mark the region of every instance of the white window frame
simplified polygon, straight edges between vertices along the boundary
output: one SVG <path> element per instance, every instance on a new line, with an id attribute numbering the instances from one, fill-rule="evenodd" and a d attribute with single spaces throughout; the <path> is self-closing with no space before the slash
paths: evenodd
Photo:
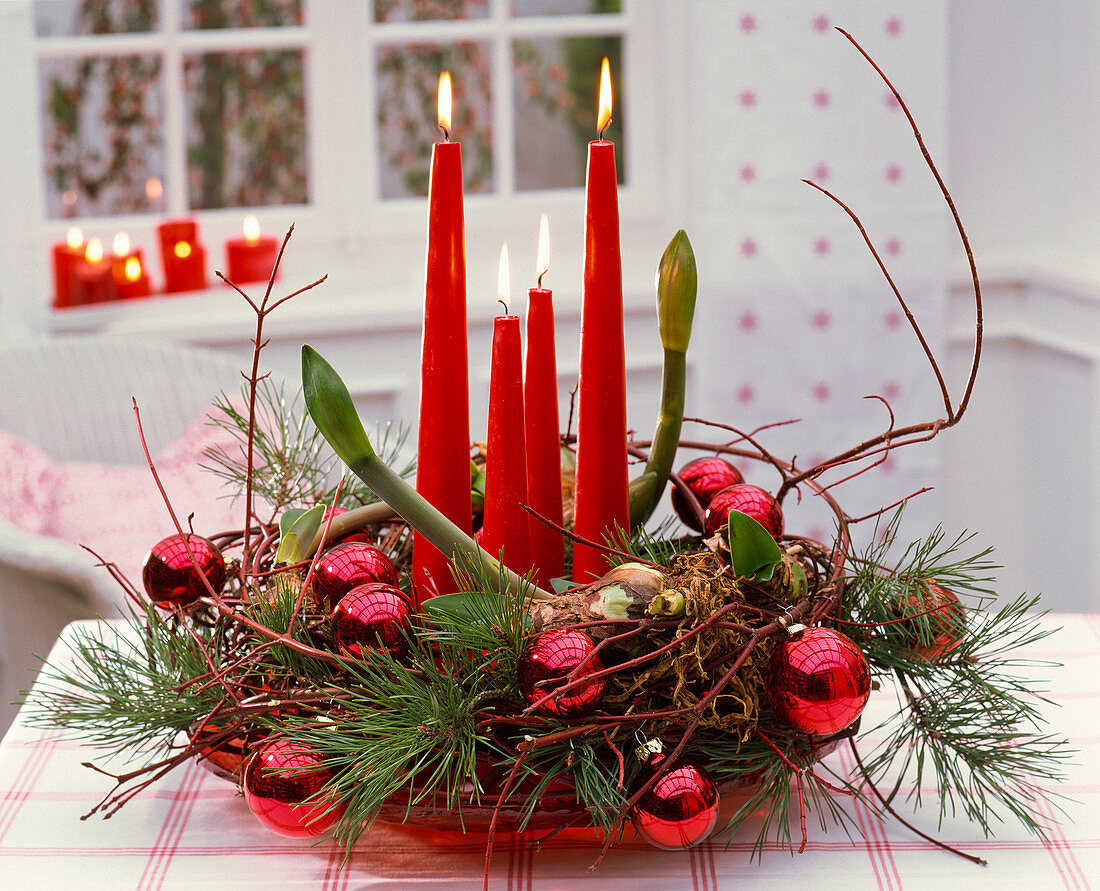
<path id="1" fill-rule="evenodd" d="M 619 193 L 623 235 L 624 288 L 628 300 L 650 300 L 653 269 L 662 246 L 680 225 L 684 205 L 678 172 L 688 145 L 683 77 L 675 77 L 684 50 L 683 16 L 677 0 L 623 0 L 623 12 L 614 15 L 518 17 L 508 15 L 508 0 L 490 0 L 489 18 L 446 22 L 375 23 L 370 0 L 305 0 L 304 26 L 196 32 L 179 28 L 181 0 L 160 0 L 160 29 L 157 33 L 53 38 L 34 37 L 32 0 L 0 3 L 1 40 L 15 42 L 11 53 L 0 53 L 0 75 L 30 91 L 35 100 L 21 103 L 13 132 L 0 133 L 0 157 L 23 158 L 10 168 L 20 177 L 4 202 L 12 212 L 0 221 L 0 243 L 14 244 L 19 260 L 0 250 L 0 299 L 8 304 L 9 329 L 68 331 L 109 327 L 116 315 L 164 315 L 164 329 L 171 334 L 174 317 L 188 312 L 188 298 L 156 299 L 136 305 L 108 305 L 50 311 L 49 244 L 62 240 L 72 220 L 46 220 L 43 189 L 38 59 L 53 56 L 161 52 L 165 66 L 165 213 L 76 219 L 75 223 L 106 240 L 120 229 L 153 254 L 155 224 L 170 216 L 189 215 L 199 220 L 202 239 L 219 269 L 222 241 L 238 231 L 245 212 L 257 212 L 266 231 L 281 233 L 293 222 L 296 227 L 287 267 L 305 280 L 322 272 L 336 272 L 312 302 L 322 312 L 354 291 L 371 293 L 364 314 L 418 306 L 422 298 L 423 262 L 392 265 L 391 257 L 423 257 L 426 203 L 422 198 L 380 199 L 374 49 L 385 42 L 474 40 L 489 41 L 493 55 L 494 191 L 466 196 L 469 294 L 495 298 L 495 266 L 501 240 L 509 239 L 513 262 L 513 294 L 531 285 L 539 213 L 550 214 L 554 249 L 550 281 L 561 301 L 579 301 L 583 238 L 583 189 L 514 190 L 513 112 L 510 43 L 514 39 L 611 33 L 623 34 L 623 70 L 629 102 L 625 148 L 628 180 Z M 191 211 L 186 208 L 186 127 L 181 65 L 185 53 L 263 49 L 304 49 L 309 205 Z M 617 122 L 607 135 L 615 140 Z"/>

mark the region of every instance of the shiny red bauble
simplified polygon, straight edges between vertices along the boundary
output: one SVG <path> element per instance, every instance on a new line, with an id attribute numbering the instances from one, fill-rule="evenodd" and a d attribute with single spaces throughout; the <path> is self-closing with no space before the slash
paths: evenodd
<path id="1" fill-rule="evenodd" d="M 332 634 L 337 649 L 360 658 L 368 650 L 384 650 L 396 657 L 402 656 L 407 650 L 410 627 L 411 606 L 403 593 L 393 586 L 378 582 L 369 582 L 355 587 L 340 599 L 332 615 Z"/>
<path id="2" fill-rule="evenodd" d="M 730 512 L 736 510 L 756 520 L 777 540 L 782 536 L 784 528 L 784 520 L 781 508 L 771 495 L 759 487 L 749 484 L 741 483 L 722 490 L 713 497 L 706 512 L 706 535 L 712 536 L 726 529 Z"/>
<path id="3" fill-rule="evenodd" d="M 705 840 L 713 830 L 718 820 L 720 801 L 718 789 L 706 770 L 687 760 L 681 760 L 661 777 L 643 794 L 632 808 L 630 814 L 635 830 L 652 846 L 665 850 L 680 850 L 688 848 Z M 665 756 L 657 753 L 647 760 L 637 781 L 639 786 L 650 778 Z"/>
<path id="4" fill-rule="evenodd" d="M 593 652 L 595 645 L 591 638 L 583 632 L 566 629 L 558 629 L 542 633 L 529 643 L 518 660 L 518 678 L 520 689 L 529 703 L 534 705 L 563 684 L 567 675 Z M 537 706 L 536 710 L 542 714 L 566 718 L 579 717 L 592 711 L 602 699 L 606 687 L 603 677 L 586 680 Z M 588 660 L 580 673 L 580 678 L 601 671 L 604 666 L 598 655 Z"/>
<path id="5" fill-rule="evenodd" d="M 388 557 L 378 548 L 362 542 L 348 542 L 329 549 L 319 558 L 314 569 L 313 584 L 314 597 L 320 609 L 331 609 L 355 586 L 369 582 L 380 582 L 396 587 L 398 579 L 396 569 Z"/>
<path id="6" fill-rule="evenodd" d="M 224 559 L 218 548 L 208 540 L 195 534 L 175 534 L 156 543 L 145 558 L 142 573 L 144 587 L 150 599 L 159 607 L 185 606 L 210 593 L 203 582 L 204 575 L 215 593 L 220 593 L 226 581 L 226 568 Z M 202 571 L 196 568 L 189 553 L 189 548 Z"/>
<path id="7" fill-rule="evenodd" d="M 722 490 L 743 482 L 742 474 L 731 464 L 722 458 L 711 456 L 696 459 L 687 463 L 679 470 L 678 475 L 691 491 L 705 512 L 715 495 Z M 688 504 L 687 499 L 677 486 L 671 492 L 671 504 L 678 516 L 685 525 L 698 532 L 703 531 Z"/>
<path id="8" fill-rule="evenodd" d="M 829 735 L 849 727 L 861 714 L 869 698 L 871 683 L 869 666 L 860 648 L 847 636 L 828 628 L 808 628 L 779 642 L 772 654 L 765 676 L 765 688 L 773 706 L 780 717 L 799 730 L 816 735 Z"/>
<path id="9" fill-rule="evenodd" d="M 243 787 L 247 805 L 260 822 L 280 835 L 292 838 L 305 838 L 322 834 L 339 820 L 343 810 L 342 806 L 329 807 L 333 803 L 327 798 L 316 799 L 317 794 L 332 777 L 332 772 L 324 766 L 321 756 L 303 744 L 277 739 L 268 743 L 253 755 L 245 769 Z"/>
<path id="10" fill-rule="evenodd" d="M 225 728 L 215 719 L 204 722 L 197 722 L 188 729 L 187 734 L 191 742 L 203 747 L 196 752 L 196 762 L 220 778 L 239 781 L 243 762 L 246 742 L 244 735 L 225 736 Z"/>
<path id="11" fill-rule="evenodd" d="M 937 661 L 957 647 L 964 633 L 965 611 L 957 596 L 952 592 L 936 584 L 927 583 L 922 590 L 905 595 L 893 609 L 900 616 L 919 616 L 901 624 L 905 629 L 911 641 L 909 653 L 922 660 L 932 662 Z"/>

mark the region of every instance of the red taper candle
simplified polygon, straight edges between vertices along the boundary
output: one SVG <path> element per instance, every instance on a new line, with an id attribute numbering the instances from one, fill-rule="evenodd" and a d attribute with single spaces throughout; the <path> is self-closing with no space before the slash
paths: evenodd
<path id="1" fill-rule="evenodd" d="M 529 289 L 526 319 L 526 356 L 524 386 L 524 428 L 526 441 L 528 505 L 540 515 L 561 527 L 563 519 L 559 415 L 557 397 L 557 376 L 554 315 L 551 290 L 542 288 L 541 281 L 549 266 L 549 233 L 547 216 L 542 215 L 540 225 L 536 273 L 539 287 Z M 561 534 L 534 517 L 529 517 L 529 530 L 531 563 L 536 572 L 535 580 L 541 587 L 549 590 L 551 579 L 564 576 L 564 541 Z"/>
<path id="2" fill-rule="evenodd" d="M 428 233 L 418 436 L 417 491 L 461 529 L 470 534 L 472 527 L 467 341 L 466 336 L 466 284 L 462 171 L 460 143 L 449 141 L 450 115 L 450 77 L 446 72 L 440 79 L 440 126 L 446 138 L 433 146 L 429 193 Z M 418 604 L 426 597 L 456 591 L 450 570 L 450 559 L 418 534 L 414 536 L 413 573 Z"/>
<path id="3" fill-rule="evenodd" d="M 602 138 L 611 117 L 611 96 L 608 63 L 604 60 L 600 90 L 599 139 L 589 144 L 586 184 L 585 260 L 578 398 L 578 432 L 573 531 L 581 538 L 600 543 L 620 530 L 630 531 L 626 445 L 625 346 L 615 144 Z M 575 543 L 573 553 L 573 581 L 588 582 L 603 575 L 607 567 L 605 556 L 594 548 Z"/>
<path id="4" fill-rule="evenodd" d="M 527 471 L 524 422 L 524 401 L 520 318 L 507 313 L 508 285 L 508 256 L 506 244 L 501 253 L 498 289 L 507 314 L 495 317 L 492 347 L 488 417 L 484 521 L 480 545 L 493 556 L 502 556 L 505 565 L 522 575 L 530 570 L 528 514 L 521 505 L 528 503 Z"/>

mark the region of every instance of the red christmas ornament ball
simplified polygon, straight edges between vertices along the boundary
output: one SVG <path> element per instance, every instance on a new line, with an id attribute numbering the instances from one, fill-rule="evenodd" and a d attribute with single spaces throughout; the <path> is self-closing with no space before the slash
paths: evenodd
<path id="1" fill-rule="evenodd" d="M 869 697 L 871 682 L 869 666 L 860 648 L 847 636 L 828 628 L 809 628 L 781 641 L 774 650 L 765 675 L 765 688 L 775 710 L 787 722 L 803 732 L 819 735 L 830 735 L 850 726 L 862 712 Z"/>
<path id="2" fill-rule="evenodd" d="M 322 834 L 341 818 L 343 807 L 338 805 L 330 809 L 331 801 L 325 798 L 318 800 L 315 796 L 332 777 L 332 772 L 324 766 L 321 756 L 304 745 L 276 738 L 256 752 L 248 762 L 243 779 L 244 794 L 248 807 L 261 823 L 280 835 L 292 838 L 305 838 Z"/>
<path id="3" fill-rule="evenodd" d="M 566 629 L 556 629 L 539 634 L 525 649 L 518 660 L 518 680 L 522 693 L 530 704 L 534 705 L 563 684 L 567 675 L 593 652 L 595 645 L 591 638 L 583 632 Z M 593 710 L 601 700 L 605 689 L 603 677 L 588 680 L 571 688 L 559 696 L 547 700 L 535 709 L 543 714 L 566 718 L 579 717 Z M 582 677 L 602 670 L 604 666 L 598 655 L 588 660 L 581 672 Z"/>
<path id="4" fill-rule="evenodd" d="M 784 520 L 781 508 L 772 496 L 764 490 L 754 485 L 741 483 L 722 490 L 713 497 L 706 512 L 706 535 L 712 536 L 726 529 L 730 512 L 736 510 L 756 520 L 777 540 L 782 536 L 784 528 Z"/>
<path id="5" fill-rule="evenodd" d="M 385 650 L 398 659 L 407 650 L 410 625 L 411 606 L 403 593 L 393 586 L 378 582 L 369 582 L 355 587 L 340 599 L 332 615 L 332 634 L 338 650 L 360 657 L 368 650 Z"/>
<path id="6" fill-rule="evenodd" d="M 715 495 L 724 489 L 743 482 L 742 474 L 730 462 L 718 457 L 710 456 L 696 459 L 687 463 L 679 470 L 678 475 L 691 491 L 705 513 Z M 677 515 L 686 526 L 698 532 L 703 531 L 690 508 L 687 499 L 678 487 L 674 487 L 671 494 L 671 503 Z"/>
<path id="7" fill-rule="evenodd" d="M 160 607 L 185 606 L 209 593 L 202 579 L 204 575 L 215 592 L 220 593 L 226 581 L 226 565 L 220 550 L 208 540 L 195 534 L 176 534 L 163 539 L 152 547 L 145 559 L 142 572 L 144 588 L 152 601 Z M 189 546 L 201 570 L 201 575 L 194 565 L 188 551 Z"/>
<path id="8" fill-rule="evenodd" d="M 360 528 L 338 538 L 326 538 L 325 545 L 330 546 L 350 542 L 360 542 L 373 545 L 374 540 L 370 532 L 364 528 Z M 334 519 L 348 512 L 348 509 L 337 506 L 330 506 L 326 510 L 321 523 L 322 530 L 327 526 L 330 516 Z"/>
<path id="9" fill-rule="evenodd" d="M 313 585 L 314 598 L 321 609 L 331 609 L 355 586 L 369 582 L 379 582 L 396 587 L 398 579 L 396 569 L 388 557 L 377 547 L 361 542 L 348 542 L 331 547 L 318 560 L 314 568 Z"/>
<path id="10" fill-rule="evenodd" d="M 632 808 L 630 816 L 635 829 L 652 846 L 665 850 L 680 850 L 688 848 L 705 840 L 713 830 L 718 820 L 720 801 L 718 789 L 706 770 L 688 760 L 681 760 L 642 795 Z M 666 757 L 662 754 L 655 754 L 647 760 L 638 779 L 639 785 L 649 779 L 657 767 Z"/>
<path id="11" fill-rule="evenodd" d="M 921 591 L 912 591 L 903 597 L 894 608 L 899 617 L 926 614 L 899 624 L 905 628 L 911 640 L 910 653 L 918 658 L 931 662 L 937 661 L 957 647 L 964 631 L 965 611 L 958 597 L 952 592 L 931 582 L 926 582 Z M 927 629 L 923 634 L 922 625 Z"/>

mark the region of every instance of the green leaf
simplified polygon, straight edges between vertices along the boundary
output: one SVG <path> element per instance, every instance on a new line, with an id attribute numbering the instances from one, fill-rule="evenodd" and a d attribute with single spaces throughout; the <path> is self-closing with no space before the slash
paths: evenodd
<path id="1" fill-rule="evenodd" d="M 365 457 L 374 457 L 374 452 L 358 415 L 347 387 L 331 365 L 312 347 L 305 344 L 302 348 L 302 373 L 304 397 L 307 409 L 316 426 L 340 458 L 351 468 Z"/>
<path id="2" fill-rule="evenodd" d="M 758 521 L 739 511 L 733 510 L 729 516 L 727 530 L 732 569 L 735 576 L 739 578 L 754 578 L 760 581 L 766 581 L 771 578 L 775 568 L 782 561 L 782 553 L 774 538 Z"/>
<path id="3" fill-rule="evenodd" d="M 479 614 L 476 604 L 479 598 L 483 601 L 486 594 L 480 592 L 459 592 L 450 594 L 433 597 L 426 600 L 421 604 L 421 609 L 431 617 L 440 618 L 455 617 L 468 618 L 476 618 Z"/>
<path id="4" fill-rule="evenodd" d="M 306 513 L 306 508 L 292 508 L 285 511 L 279 518 L 280 536 L 283 537 L 290 533 L 294 525 L 301 516 Z"/>
<path id="5" fill-rule="evenodd" d="M 304 559 L 305 554 L 302 548 L 302 543 L 309 544 L 313 542 L 324 518 L 325 506 L 320 504 L 308 509 L 292 509 L 285 512 L 280 518 L 280 530 L 284 529 L 288 515 L 295 515 L 288 530 L 282 533 L 280 543 L 275 558 L 275 565 L 297 563 Z"/>
<path id="6" fill-rule="evenodd" d="M 293 564 L 303 561 L 303 555 L 297 535 L 293 533 L 287 533 L 281 537 L 278 549 L 274 558 L 274 562 L 276 566 Z"/>
<path id="7" fill-rule="evenodd" d="M 569 578 L 560 577 L 560 578 L 551 579 L 551 583 L 554 593 L 561 594 L 578 586 L 577 583 Z"/>

